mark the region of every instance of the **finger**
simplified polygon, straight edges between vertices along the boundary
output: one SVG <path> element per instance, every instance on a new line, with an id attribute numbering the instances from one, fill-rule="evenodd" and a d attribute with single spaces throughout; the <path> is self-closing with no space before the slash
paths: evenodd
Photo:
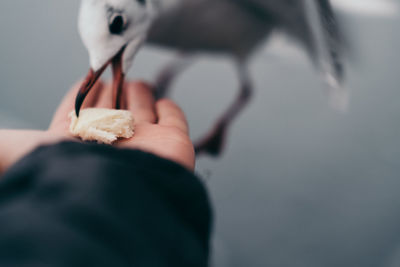
<path id="1" fill-rule="evenodd" d="M 186 133 L 188 133 L 189 129 L 187 121 L 185 116 L 183 112 L 180 108 L 180 107 L 170 100 L 164 99 L 162 99 L 156 103 L 156 109 L 158 117 L 158 124 L 164 126 L 168 126 L 175 127 L 180 129 Z"/>
<path id="2" fill-rule="evenodd" d="M 141 123 L 145 122 L 150 123 L 156 123 L 155 105 L 155 101 L 150 86 L 142 82 L 133 82 L 126 84 L 125 94 L 126 96 L 126 105 L 127 109 L 131 111 L 136 123 Z"/>
<path id="3" fill-rule="evenodd" d="M 75 84 L 67 93 L 64 97 L 61 103 L 56 111 L 51 124 L 50 129 L 60 124 L 60 123 L 64 123 L 68 122 L 68 116 L 70 112 L 74 110 L 75 104 L 75 99 L 78 92 L 81 86 L 82 81 Z M 104 86 L 103 82 L 98 81 L 94 86 L 87 96 L 84 103 L 83 102 L 82 108 L 85 108 L 94 106 L 99 96 L 99 94 Z"/>

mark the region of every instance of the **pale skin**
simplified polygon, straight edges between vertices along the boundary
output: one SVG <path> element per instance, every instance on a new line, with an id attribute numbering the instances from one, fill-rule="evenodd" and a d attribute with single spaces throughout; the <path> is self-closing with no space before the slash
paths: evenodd
<path id="1" fill-rule="evenodd" d="M 120 140 L 114 144 L 115 147 L 129 149 L 137 149 L 148 152 L 180 164 L 193 172 L 195 164 L 195 155 L 193 145 L 189 137 L 189 131 L 187 122 L 185 116 L 180 108 L 172 101 L 165 99 L 160 100 L 156 102 L 153 97 L 150 86 L 142 82 L 132 82 L 125 84 L 124 90 L 124 103 L 122 103 L 123 108 L 131 111 L 135 119 L 135 133 L 134 137 L 130 139 Z M 7 169 L 38 146 L 55 143 L 64 140 L 74 140 L 79 142 L 79 140 L 70 135 L 68 129 L 70 123 L 68 115 L 74 108 L 75 97 L 79 87 L 79 82 L 66 95 L 55 113 L 52 121 L 48 130 L 44 131 L 26 130 L 0 130 L 0 175 L 4 173 Z M 112 104 L 111 85 L 98 82 L 98 84 L 92 89 L 84 103 L 83 108 L 88 107 L 94 107 L 111 108 Z"/>

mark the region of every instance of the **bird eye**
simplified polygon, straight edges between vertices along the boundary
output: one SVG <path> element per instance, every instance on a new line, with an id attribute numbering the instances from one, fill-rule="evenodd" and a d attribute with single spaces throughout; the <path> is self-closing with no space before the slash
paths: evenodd
<path id="1" fill-rule="evenodd" d="M 116 15 L 111 18 L 109 28 L 110 33 L 113 34 L 119 35 L 123 32 L 125 27 L 125 23 L 124 19 L 122 15 Z"/>
<path id="2" fill-rule="evenodd" d="M 145 5 L 146 4 L 146 0 L 137 0 L 141 5 Z"/>

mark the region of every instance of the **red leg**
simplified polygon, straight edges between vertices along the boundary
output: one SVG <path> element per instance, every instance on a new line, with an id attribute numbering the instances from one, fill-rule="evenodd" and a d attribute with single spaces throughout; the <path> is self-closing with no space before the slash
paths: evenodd
<path id="1" fill-rule="evenodd" d="M 154 94 L 155 98 L 158 99 L 168 96 L 171 86 L 171 85 L 178 74 L 185 70 L 185 69 L 191 62 L 191 57 L 187 56 L 187 55 L 182 53 L 178 55 L 177 59 L 171 62 L 162 69 L 157 78 L 155 83 Z"/>
<path id="2" fill-rule="evenodd" d="M 252 87 L 250 82 L 247 78 L 246 72 L 241 72 L 241 86 L 239 94 L 232 105 L 228 109 L 217 122 L 214 128 L 203 138 L 195 145 L 196 154 L 199 155 L 203 153 L 208 154 L 212 156 L 219 156 L 223 151 L 226 139 L 226 135 L 229 127 L 232 122 L 245 107 L 248 103 L 251 98 L 252 91 Z"/>
<path id="3" fill-rule="evenodd" d="M 121 100 L 122 102 L 122 94 L 124 83 L 124 79 L 125 75 L 124 75 L 122 67 L 122 53 L 121 51 L 121 55 L 116 57 L 115 58 L 112 62 L 113 76 L 113 104 L 113 108 L 116 109 L 121 109 L 122 105 Z"/>
<path id="4" fill-rule="evenodd" d="M 122 103 L 122 97 L 124 82 L 124 74 L 121 74 L 121 76 L 119 78 L 115 79 L 115 83 L 113 87 L 114 88 L 113 95 L 113 108 L 115 109 L 119 109 L 123 108 L 124 105 Z"/>

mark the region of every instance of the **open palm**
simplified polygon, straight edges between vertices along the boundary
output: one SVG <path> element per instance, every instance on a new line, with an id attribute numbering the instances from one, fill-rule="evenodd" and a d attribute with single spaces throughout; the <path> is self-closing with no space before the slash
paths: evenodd
<path id="1" fill-rule="evenodd" d="M 188 134 L 188 126 L 184 115 L 180 108 L 170 100 L 165 99 L 155 102 L 149 85 L 139 82 L 133 83 L 134 82 L 125 84 L 124 91 L 124 103 L 122 103 L 123 108 L 131 111 L 135 119 L 135 134 L 133 138 L 118 141 L 114 145 L 120 148 L 139 149 L 176 162 L 184 166 L 190 170 L 194 169 L 195 161 L 195 157 L 193 145 Z M 66 95 L 55 114 L 52 123 L 47 131 L 32 131 L 0 130 L 0 174 L 22 157 L 39 145 L 46 144 L 68 139 L 73 140 L 78 140 L 69 135 L 69 122 L 68 115 L 74 108 L 74 101 L 79 85 L 77 85 Z M 99 82 L 96 86 L 89 94 L 83 107 L 98 107 L 111 108 L 112 91 L 111 86 Z"/>

